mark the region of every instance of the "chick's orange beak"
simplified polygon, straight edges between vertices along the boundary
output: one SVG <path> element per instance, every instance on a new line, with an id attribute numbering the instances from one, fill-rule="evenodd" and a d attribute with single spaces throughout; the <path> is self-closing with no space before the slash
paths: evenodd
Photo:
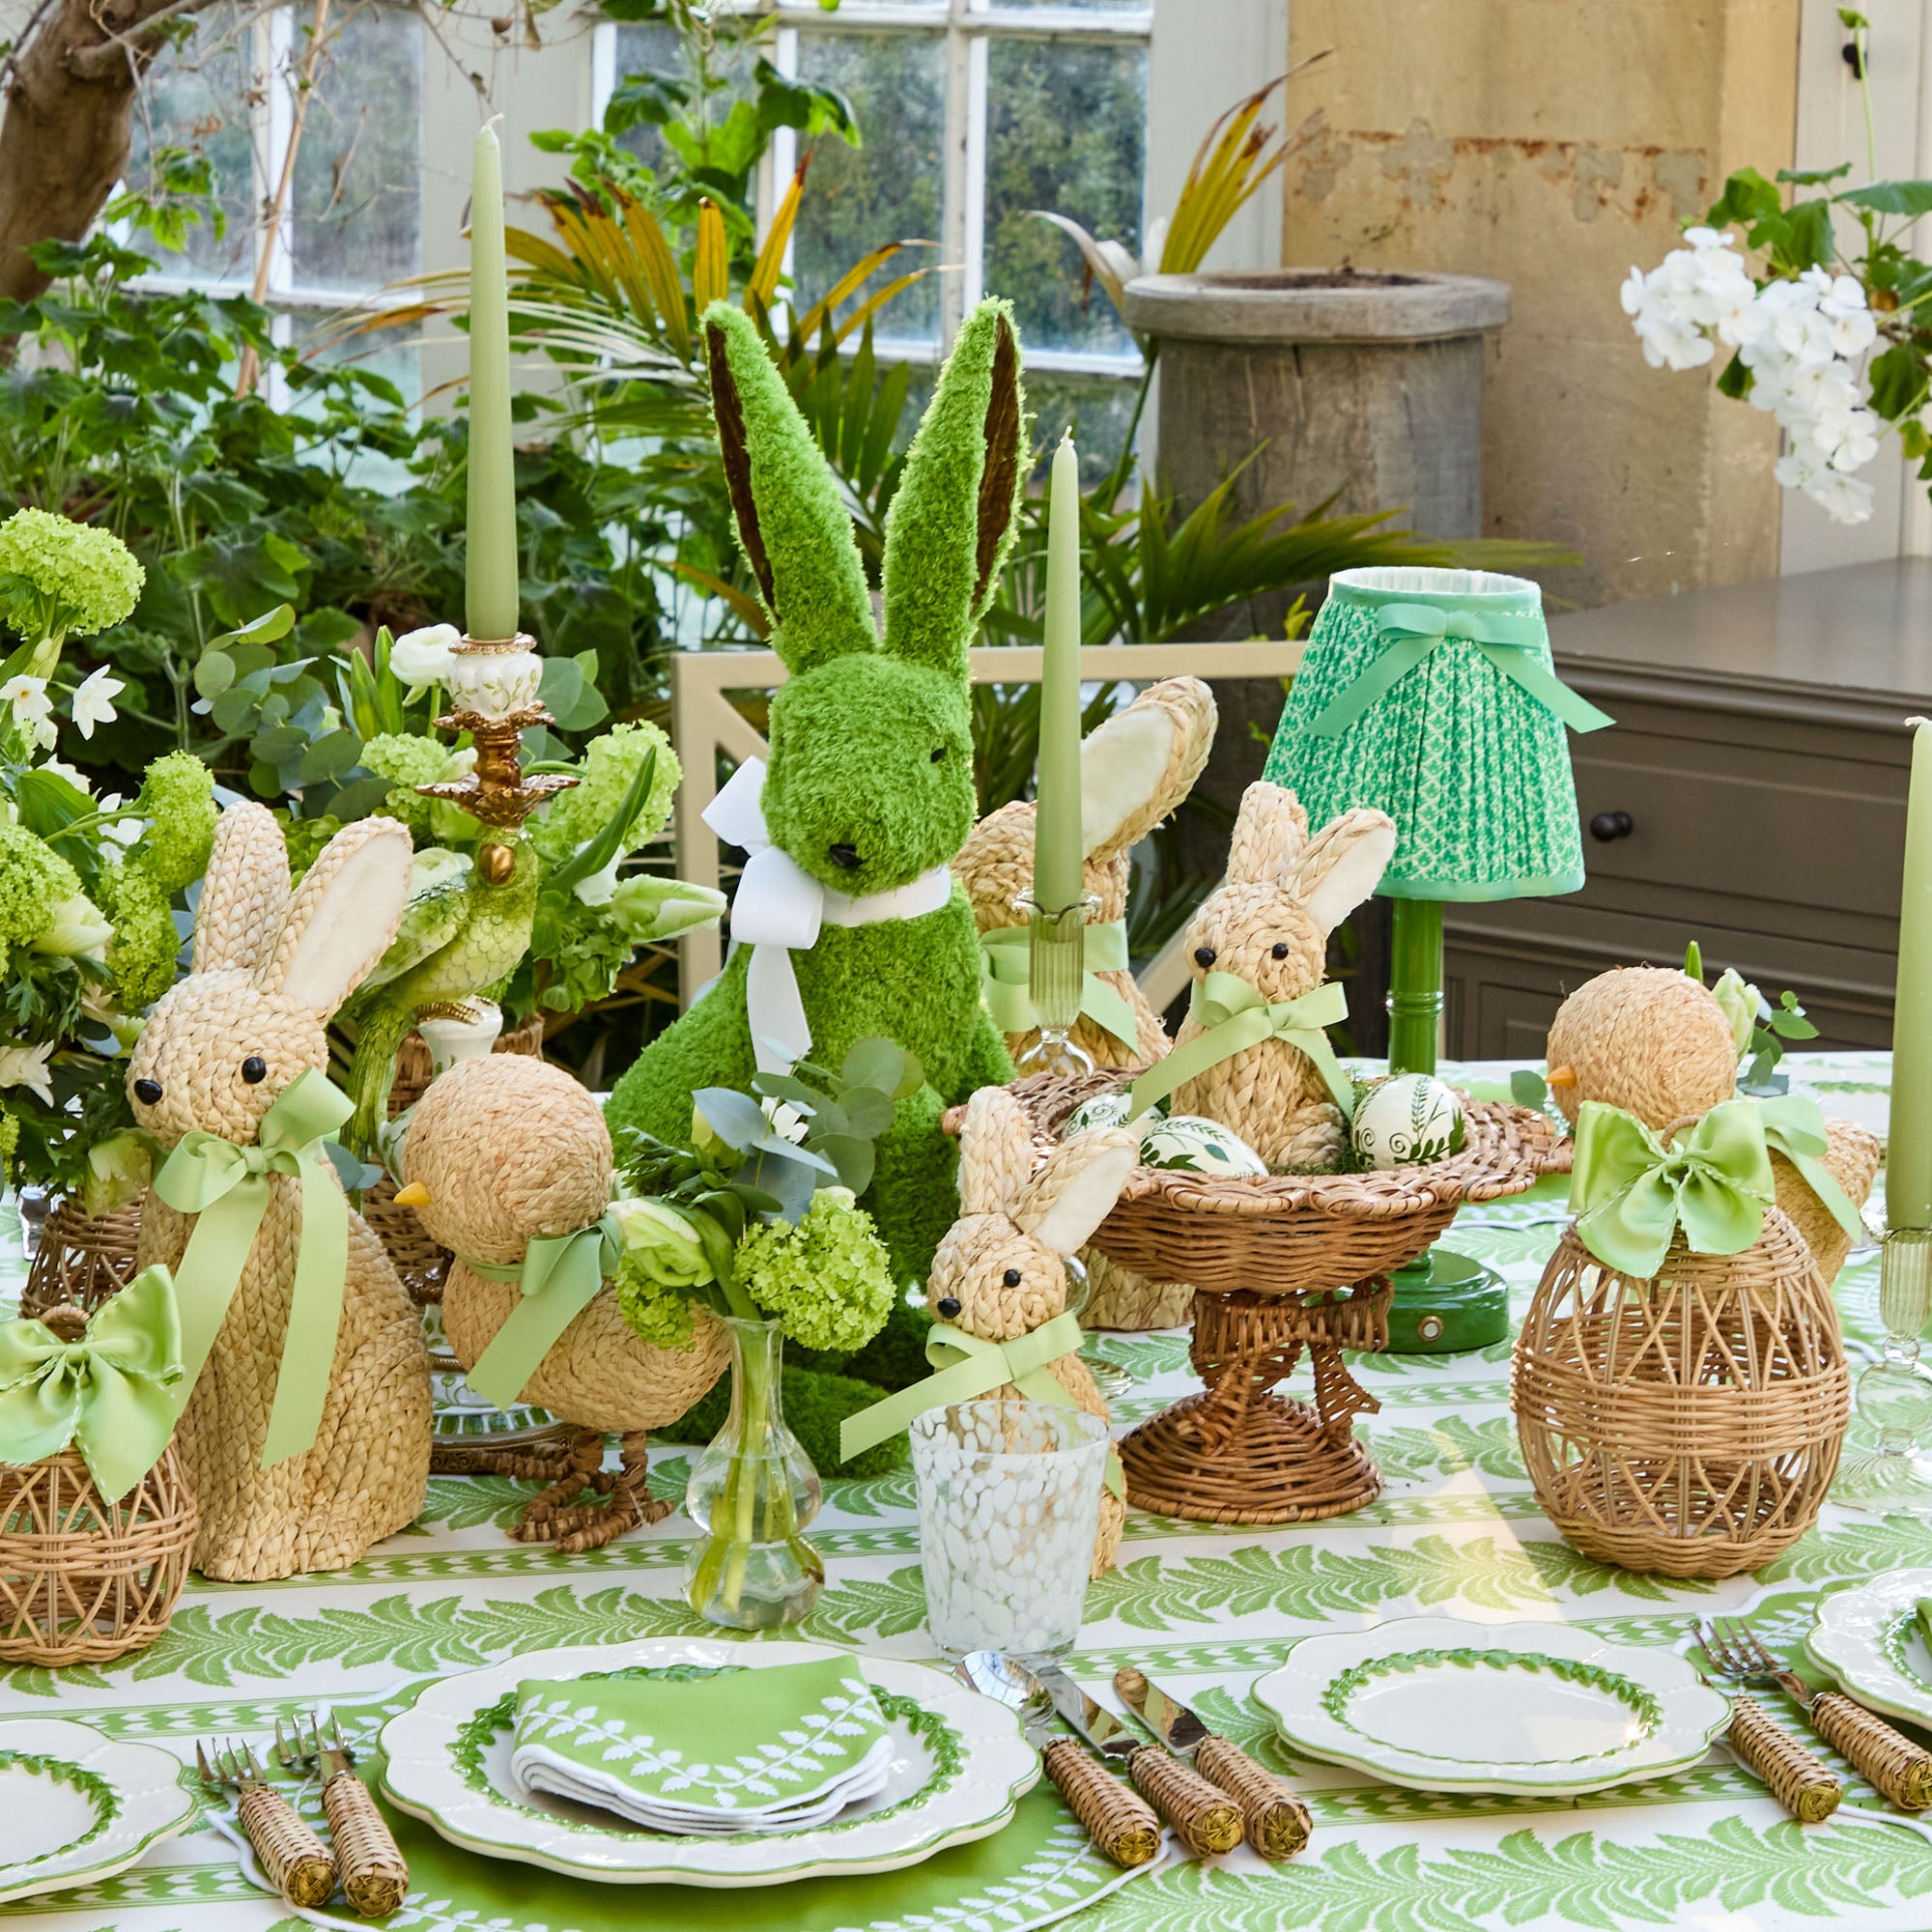
<path id="1" fill-rule="evenodd" d="M 1550 1067 L 1546 1074 L 1546 1084 L 1552 1088 L 1573 1088 L 1577 1086 L 1577 1075 L 1573 1066 L 1566 1065 Z M 404 1196 L 399 1195 L 397 1199 L 401 1200 Z"/>
<path id="2" fill-rule="evenodd" d="M 399 1190 L 394 1198 L 396 1205 L 418 1209 L 431 1204 L 432 1198 L 428 1189 L 420 1180 L 413 1180 Z"/>

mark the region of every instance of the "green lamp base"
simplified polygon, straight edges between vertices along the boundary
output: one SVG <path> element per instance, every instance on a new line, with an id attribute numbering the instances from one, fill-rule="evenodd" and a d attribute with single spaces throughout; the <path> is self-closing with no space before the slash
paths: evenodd
<path id="1" fill-rule="evenodd" d="M 1394 1292 L 1388 1318 L 1388 1351 L 1403 1354 L 1454 1352 L 1483 1349 L 1506 1338 L 1509 1331 L 1508 1293 L 1503 1278 L 1481 1263 L 1438 1246 L 1393 1275 Z"/>

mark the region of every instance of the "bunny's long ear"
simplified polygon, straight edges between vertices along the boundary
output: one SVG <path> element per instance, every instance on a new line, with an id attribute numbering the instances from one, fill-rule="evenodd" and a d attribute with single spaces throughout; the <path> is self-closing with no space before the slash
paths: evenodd
<path id="1" fill-rule="evenodd" d="M 1084 1245 L 1114 1207 L 1122 1189 L 1140 1159 L 1136 1136 L 1121 1128 L 1099 1128 L 1079 1133 L 1058 1146 L 1040 1172 L 1022 1190 L 1009 1212 L 1015 1225 L 1058 1255 L 1071 1255 Z"/>
<path id="2" fill-rule="evenodd" d="M 713 408 L 739 539 L 774 625 L 773 644 L 794 676 L 839 656 L 877 648 L 877 634 L 869 593 L 850 523 L 824 458 L 748 315 L 721 299 L 706 309 L 703 326 Z"/>
<path id="3" fill-rule="evenodd" d="M 240 801 L 226 808 L 218 819 L 196 915 L 190 971 L 256 970 L 265 958 L 290 896 L 290 870 L 284 835 L 267 807 L 252 801 Z"/>
<path id="4" fill-rule="evenodd" d="M 1307 843 L 1308 826 L 1307 814 L 1292 791 L 1266 781 L 1255 781 L 1244 791 L 1231 843 L 1227 881 L 1239 885 L 1278 885 L 1286 882 L 1292 866 Z"/>
<path id="5" fill-rule="evenodd" d="M 1030 1127 L 1024 1109 L 1007 1089 L 991 1087 L 977 1090 L 969 1098 L 960 1136 L 959 1184 L 962 1215 L 1002 1213 L 1030 1175 L 1034 1158 Z"/>
<path id="6" fill-rule="evenodd" d="M 902 480 L 888 512 L 883 571 L 886 648 L 890 653 L 950 673 L 965 686 L 972 633 L 989 603 L 1013 538 L 1023 475 L 1023 408 L 1019 353 L 1009 303 L 990 299 L 980 304 L 962 327 L 906 460 Z"/>
<path id="7" fill-rule="evenodd" d="M 1127 849 L 1149 833 L 1186 797 L 1204 768 L 1212 744 L 1217 716 L 1211 690 L 1199 679 L 1180 677 L 1149 686 L 1126 708 L 1108 719 L 1082 743 L 1081 755 L 1083 849 L 1089 857 L 1106 859 Z"/>
<path id="8" fill-rule="evenodd" d="M 256 974 L 261 988 L 327 1018 L 347 999 L 393 941 L 410 893 L 413 846 L 407 829 L 395 820 L 373 818 L 355 822 L 334 836 L 308 870 L 288 908 L 268 957 Z"/>
<path id="9" fill-rule="evenodd" d="M 1396 846 L 1396 829 L 1392 820 L 1379 810 L 1358 807 L 1339 815 L 1312 838 L 1294 866 L 1289 881 L 1291 891 L 1303 902 L 1319 931 L 1329 932 L 1373 893 Z"/>

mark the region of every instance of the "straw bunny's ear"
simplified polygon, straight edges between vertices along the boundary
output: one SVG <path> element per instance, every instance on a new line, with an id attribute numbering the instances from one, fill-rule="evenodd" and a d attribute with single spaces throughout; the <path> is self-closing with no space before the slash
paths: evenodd
<path id="1" fill-rule="evenodd" d="M 230 970 L 255 971 L 266 954 L 290 895 L 290 871 L 284 836 L 267 807 L 252 801 L 240 801 L 226 808 L 218 819 L 197 908 L 190 971 L 197 973 Z"/>
<path id="2" fill-rule="evenodd" d="M 1305 810 L 1291 791 L 1264 780 L 1252 782 L 1244 791 L 1232 838 L 1227 877 L 1231 885 L 1279 885 L 1286 882 L 1292 867 L 1307 842 L 1308 822 Z"/>
<path id="3" fill-rule="evenodd" d="M 1294 866 L 1289 881 L 1291 891 L 1304 904 L 1318 930 L 1330 932 L 1374 892 L 1394 850 L 1397 831 L 1392 820 L 1379 810 L 1357 807 L 1338 816 L 1312 838 Z"/>
<path id="4" fill-rule="evenodd" d="M 959 1181 L 962 1215 L 1002 1213 L 1032 1172 L 1034 1157 L 1030 1127 L 1024 1109 L 1007 1089 L 991 1087 L 979 1089 L 970 1096 L 960 1135 Z"/>
<path id="5" fill-rule="evenodd" d="M 962 327 L 910 450 L 900 484 L 888 512 L 883 571 L 886 649 L 891 654 L 945 671 L 965 687 L 971 637 L 989 603 L 1013 538 L 1023 475 L 1023 402 L 1018 347 L 1009 303 L 990 299 L 980 304 Z"/>
<path id="6" fill-rule="evenodd" d="M 1056 1148 L 1043 1168 L 1022 1190 L 1009 1212 L 1015 1225 L 1054 1253 L 1067 1257 L 1084 1245 L 1114 1207 L 1122 1188 L 1139 1160 L 1139 1143 L 1134 1135 L 1122 1128 L 1098 1128 L 1078 1133 Z"/>
<path id="7" fill-rule="evenodd" d="M 1203 770 L 1212 744 L 1217 715 L 1211 690 L 1198 678 L 1166 679 L 1144 690 L 1125 710 L 1114 714 L 1082 743 L 1081 753 L 1083 850 L 1091 858 L 1106 859 L 1127 849 L 1148 834 L 1185 798 Z"/>
<path id="8" fill-rule="evenodd" d="M 355 822 L 335 835 L 310 867 L 288 908 L 270 952 L 255 976 L 261 989 L 327 1019 L 351 994 L 393 942 L 411 888 L 412 845 L 408 830 L 396 820 L 374 818 Z"/>
<path id="9" fill-rule="evenodd" d="M 706 309 L 703 326 L 713 408 L 739 539 L 774 625 L 773 645 L 794 676 L 838 656 L 876 649 L 877 636 L 870 598 L 846 510 L 821 453 L 749 316 L 721 299 Z"/>

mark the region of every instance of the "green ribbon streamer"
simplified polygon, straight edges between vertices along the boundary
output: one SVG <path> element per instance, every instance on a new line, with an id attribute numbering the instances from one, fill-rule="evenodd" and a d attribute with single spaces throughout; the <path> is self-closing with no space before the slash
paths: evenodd
<path id="1" fill-rule="evenodd" d="M 1762 1115 L 1749 1100 L 1736 1099 L 1715 1107 L 1666 1148 L 1647 1126 L 1621 1109 L 1587 1101 L 1578 1109 L 1570 1202 L 1579 1236 L 1597 1260 L 1631 1276 L 1652 1277 L 1662 1264 L 1679 1225 L 1693 1252 L 1718 1255 L 1737 1254 L 1759 1238 L 1765 1210 L 1776 1199 Z"/>
<path id="2" fill-rule="evenodd" d="M 348 1208 L 321 1141 L 350 1118 L 354 1103 L 319 1070 L 307 1069 L 285 1089 L 261 1121 L 256 1145 L 243 1147 L 198 1129 L 185 1135 L 154 1179 L 154 1190 L 169 1207 L 198 1216 L 176 1274 L 185 1376 L 178 1396 L 185 1406 L 221 1327 L 270 1199 L 270 1173 L 295 1177 L 300 1191 L 300 1232 L 289 1312 L 261 1463 L 265 1469 L 311 1447 L 319 1427 L 334 1355 L 348 1260 Z"/>
<path id="3" fill-rule="evenodd" d="M 0 1464 L 35 1463 L 75 1443 L 101 1495 L 116 1499 L 126 1494 L 159 1460 L 174 1429 L 179 1405 L 175 1387 L 183 1378 L 181 1332 L 174 1283 L 166 1267 L 151 1264 L 96 1312 L 81 1338 L 64 1343 L 42 1321 L 23 1318 L 0 1325 Z"/>
<path id="4" fill-rule="evenodd" d="M 1064 1312 L 1029 1333 L 1003 1343 L 972 1335 L 943 1322 L 934 1321 L 924 1350 L 936 1373 L 840 1422 L 840 1457 L 846 1461 L 908 1427 L 914 1417 L 932 1408 L 969 1402 L 1010 1382 L 1029 1400 L 1075 1407 L 1072 1397 L 1050 1372 L 1050 1363 L 1080 1349 L 1083 1334 L 1072 1312 Z M 1106 1486 L 1124 1501 L 1123 1476 L 1117 1454 L 1110 1450 Z"/>
<path id="5" fill-rule="evenodd" d="M 981 999 L 999 1030 L 1009 1035 L 1034 1031 L 1039 1025 L 1030 991 L 1030 929 L 1022 924 L 981 934 Z M 1138 1048 L 1138 1020 L 1127 999 L 1096 976 L 1101 973 L 1127 970 L 1129 958 L 1125 920 L 1088 925 L 1084 930 L 1084 976 L 1080 1011 L 1129 1050 Z"/>
<path id="6" fill-rule="evenodd" d="M 1767 1148 L 1785 1156 L 1816 1197 L 1855 1242 L 1864 1238 L 1865 1230 L 1858 1209 L 1820 1158 L 1830 1150 L 1823 1115 L 1816 1101 L 1798 1094 L 1753 1100 L 1761 1117 Z"/>
<path id="7" fill-rule="evenodd" d="M 1580 734 L 1604 728 L 1615 721 L 1565 685 L 1529 653 L 1543 641 L 1542 624 L 1534 614 L 1444 610 L 1426 605 L 1389 604 L 1378 611 L 1380 652 L 1316 716 L 1308 728 L 1313 735 L 1338 738 L 1378 699 L 1450 639 L 1471 642 L 1503 676 Z"/>
<path id="8" fill-rule="evenodd" d="M 469 1386 L 499 1408 L 512 1407 L 548 1352 L 576 1316 L 595 1298 L 607 1276 L 615 1272 L 623 1251 L 621 1233 L 614 1215 L 609 1211 L 596 1222 L 567 1235 L 532 1238 L 522 1264 L 499 1267 L 461 1258 L 465 1265 L 489 1279 L 521 1281 L 521 1298 L 468 1374 Z"/>
<path id="9" fill-rule="evenodd" d="M 1250 982 L 1227 972 L 1210 971 L 1193 986 L 1189 1009 L 1204 1031 L 1148 1068 L 1132 1085 L 1130 1106 L 1136 1118 L 1192 1079 L 1264 1039 L 1278 1037 L 1312 1059 L 1345 1119 L 1353 1117 L 1353 1085 L 1339 1065 L 1323 1029 L 1347 1018 L 1347 994 L 1340 982 L 1327 982 L 1293 1000 L 1269 1005 Z"/>

